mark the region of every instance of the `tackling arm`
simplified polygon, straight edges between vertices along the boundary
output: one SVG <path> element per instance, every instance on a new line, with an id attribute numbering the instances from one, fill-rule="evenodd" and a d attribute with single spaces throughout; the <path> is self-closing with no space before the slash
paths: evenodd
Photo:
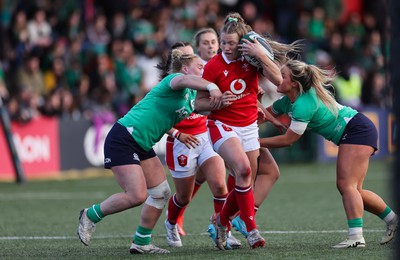
<path id="1" fill-rule="evenodd" d="M 290 146 L 298 140 L 301 136 L 302 135 L 299 135 L 294 132 L 289 128 L 286 132 L 285 134 L 272 137 L 260 138 L 260 143 L 261 147 L 272 148 L 277 148 Z"/>

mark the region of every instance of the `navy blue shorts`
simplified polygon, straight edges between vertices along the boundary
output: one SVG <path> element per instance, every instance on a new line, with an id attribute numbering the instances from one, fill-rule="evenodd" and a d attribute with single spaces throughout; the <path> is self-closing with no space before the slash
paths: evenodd
<path id="1" fill-rule="evenodd" d="M 373 147 L 376 152 L 378 150 L 377 145 L 378 133 L 376 128 L 372 121 L 362 113 L 357 113 L 348 123 L 345 128 L 344 132 L 338 144 L 352 144 L 367 145 Z"/>
<path id="2" fill-rule="evenodd" d="M 157 155 L 153 149 L 146 151 L 140 147 L 126 128 L 118 123 L 115 123 L 109 132 L 105 140 L 104 149 L 104 168 L 109 169 L 114 166 L 133 164 L 140 165 L 140 161 L 155 157 Z"/>

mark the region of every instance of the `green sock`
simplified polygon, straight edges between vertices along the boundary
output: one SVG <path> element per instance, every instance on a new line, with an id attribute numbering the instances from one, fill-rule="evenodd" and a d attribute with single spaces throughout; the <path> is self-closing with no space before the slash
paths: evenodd
<path id="1" fill-rule="evenodd" d="M 348 220 L 348 227 L 351 228 L 363 227 L 363 219 L 361 218 L 356 218 Z"/>
<path id="2" fill-rule="evenodd" d="M 98 204 L 91 206 L 87 211 L 87 217 L 95 223 L 99 222 L 103 217 L 104 219 L 104 214 L 102 212 L 100 208 L 100 204 Z"/>
<path id="3" fill-rule="evenodd" d="M 356 218 L 348 220 L 348 225 L 349 229 L 348 230 L 348 234 L 349 238 L 354 237 L 358 237 L 363 235 L 363 219 L 361 218 Z"/>
<path id="4" fill-rule="evenodd" d="M 148 229 L 143 227 L 139 225 L 136 232 L 133 240 L 135 244 L 140 245 L 147 245 L 151 243 L 151 239 L 152 229 Z"/>
<path id="5" fill-rule="evenodd" d="M 388 205 L 385 210 L 377 216 L 379 216 L 380 219 L 381 217 L 382 221 L 392 210 L 391 209 Z"/>

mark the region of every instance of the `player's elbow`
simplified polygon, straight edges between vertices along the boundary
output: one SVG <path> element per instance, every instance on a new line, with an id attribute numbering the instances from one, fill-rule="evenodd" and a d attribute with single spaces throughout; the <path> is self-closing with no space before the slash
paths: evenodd
<path id="1" fill-rule="evenodd" d="M 275 85 L 278 86 L 282 84 L 283 79 L 281 75 L 280 74 L 275 76 L 274 76 L 272 80 L 271 78 L 271 82 Z"/>

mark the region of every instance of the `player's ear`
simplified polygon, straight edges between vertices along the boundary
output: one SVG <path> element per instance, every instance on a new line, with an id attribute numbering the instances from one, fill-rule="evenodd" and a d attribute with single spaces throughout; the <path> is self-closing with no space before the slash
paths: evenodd
<path id="1" fill-rule="evenodd" d="M 182 67 L 182 71 L 184 74 L 188 74 L 189 69 L 188 66 L 184 65 Z"/>

